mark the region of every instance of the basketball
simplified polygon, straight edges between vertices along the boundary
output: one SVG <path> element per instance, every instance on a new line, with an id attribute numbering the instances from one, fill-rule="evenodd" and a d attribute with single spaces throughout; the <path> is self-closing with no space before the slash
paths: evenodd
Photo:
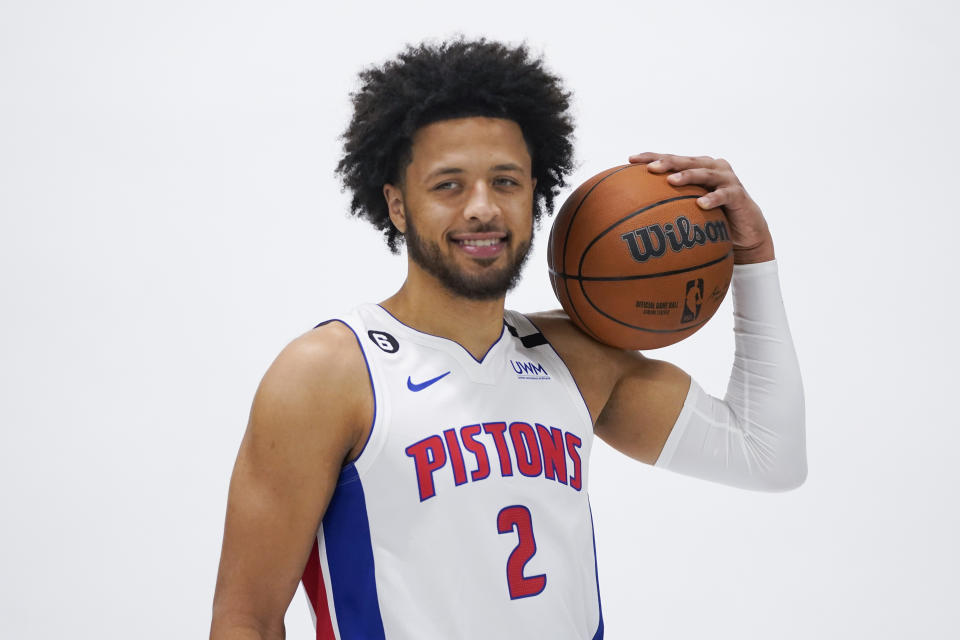
<path id="1" fill-rule="evenodd" d="M 643 163 L 611 167 L 587 180 L 566 199 L 555 219 L 549 239 L 548 252 L 549 273 L 554 292 L 570 319 L 583 331 L 602 343 L 623 349 L 636 350 L 654 349 L 673 344 L 693 334 L 711 318 L 726 295 L 732 277 L 733 255 L 727 222 L 720 208 L 703 211 L 695 200 L 707 192 L 699 186 L 672 186 L 663 174 L 650 173 Z"/>

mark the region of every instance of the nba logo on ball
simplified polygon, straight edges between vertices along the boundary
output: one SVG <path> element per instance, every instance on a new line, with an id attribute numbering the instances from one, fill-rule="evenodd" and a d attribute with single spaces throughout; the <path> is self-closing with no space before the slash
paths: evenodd
<path id="1" fill-rule="evenodd" d="M 704 286 L 704 282 L 702 278 L 688 281 L 686 285 L 686 292 L 684 300 L 684 307 L 681 322 L 686 323 L 693 322 L 699 315 L 703 298 Z"/>
<path id="2" fill-rule="evenodd" d="M 555 294 L 573 323 L 596 340 L 625 350 L 652 349 L 667 346 L 690 336 L 709 320 L 725 298 L 733 273 L 733 250 L 722 208 L 702 210 L 695 201 L 707 192 L 699 186 L 672 186 L 663 175 L 650 173 L 642 163 L 610 168 L 584 182 L 570 195 L 559 210 L 551 230 L 548 251 L 549 274 Z"/>

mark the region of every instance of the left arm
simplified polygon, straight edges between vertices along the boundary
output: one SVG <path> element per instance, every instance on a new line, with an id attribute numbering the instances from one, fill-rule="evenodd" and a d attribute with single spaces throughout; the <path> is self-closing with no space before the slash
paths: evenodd
<path id="1" fill-rule="evenodd" d="M 707 395 L 686 373 L 670 364 L 601 345 L 576 329 L 562 313 L 538 314 L 532 317 L 565 359 L 584 396 L 594 422 L 595 433 L 613 447 L 638 460 L 695 476 L 740 487 L 764 490 L 782 490 L 800 486 L 806 475 L 802 384 L 779 292 L 771 237 L 764 217 L 726 162 L 704 157 L 692 158 L 654 154 L 632 155 L 631 162 L 649 163 L 651 172 L 668 172 L 671 184 L 698 184 L 712 190 L 697 201 L 703 209 L 722 207 L 730 225 L 735 257 L 733 288 L 736 342 L 735 362 L 724 401 Z"/>

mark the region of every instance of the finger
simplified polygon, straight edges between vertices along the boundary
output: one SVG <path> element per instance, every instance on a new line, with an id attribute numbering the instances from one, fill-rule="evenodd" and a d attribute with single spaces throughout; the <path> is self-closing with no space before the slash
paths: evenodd
<path id="1" fill-rule="evenodd" d="M 740 185 L 731 185 L 719 188 L 697 199 L 698 206 L 705 210 L 720 207 L 735 207 L 739 204 L 741 204 L 746 192 Z"/>
<path id="2" fill-rule="evenodd" d="M 634 154 L 629 157 L 629 162 L 633 164 L 640 163 L 650 163 L 660 159 L 666 157 L 666 154 L 663 154 L 651 152 L 642 152 L 644 153 Z"/>
<path id="3" fill-rule="evenodd" d="M 677 170 L 683 166 L 683 157 L 667 154 L 657 154 L 658 157 L 650 161 L 647 165 L 648 170 L 654 173 L 663 173 Z"/>
<path id="4" fill-rule="evenodd" d="M 658 170 L 672 171 L 675 172 L 690 169 L 701 168 L 718 169 L 723 168 L 722 162 L 708 156 L 698 156 L 694 157 L 684 156 L 672 156 L 668 155 L 662 157 L 657 161 L 651 163 L 653 169 Z"/>
<path id="5" fill-rule="evenodd" d="M 648 164 L 648 169 L 655 173 L 674 172 L 698 168 L 719 168 L 717 161 L 710 157 L 706 156 L 691 157 L 685 156 L 681 156 L 663 155 L 658 159 Z"/>
<path id="6" fill-rule="evenodd" d="M 736 179 L 732 172 L 711 168 L 690 168 L 670 174 L 667 178 L 670 183 L 676 186 L 693 184 L 711 188 L 719 187 L 726 184 L 735 183 Z"/>

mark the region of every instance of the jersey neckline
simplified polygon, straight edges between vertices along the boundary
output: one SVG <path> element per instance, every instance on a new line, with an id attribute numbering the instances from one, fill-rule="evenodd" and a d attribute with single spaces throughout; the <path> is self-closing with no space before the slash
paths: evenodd
<path id="1" fill-rule="evenodd" d="M 465 347 L 458 342 L 452 339 L 419 330 L 404 323 L 386 309 L 380 304 L 370 305 L 376 308 L 383 312 L 389 319 L 408 330 L 419 336 L 436 341 L 440 344 L 447 346 L 454 346 L 458 348 L 474 362 L 479 365 L 483 365 L 500 344 L 504 342 L 504 337 L 506 333 L 506 320 L 504 317 L 502 322 L 501 332 L 497 340 L 488 347 L 487 351 L 478 359 Z"/>

